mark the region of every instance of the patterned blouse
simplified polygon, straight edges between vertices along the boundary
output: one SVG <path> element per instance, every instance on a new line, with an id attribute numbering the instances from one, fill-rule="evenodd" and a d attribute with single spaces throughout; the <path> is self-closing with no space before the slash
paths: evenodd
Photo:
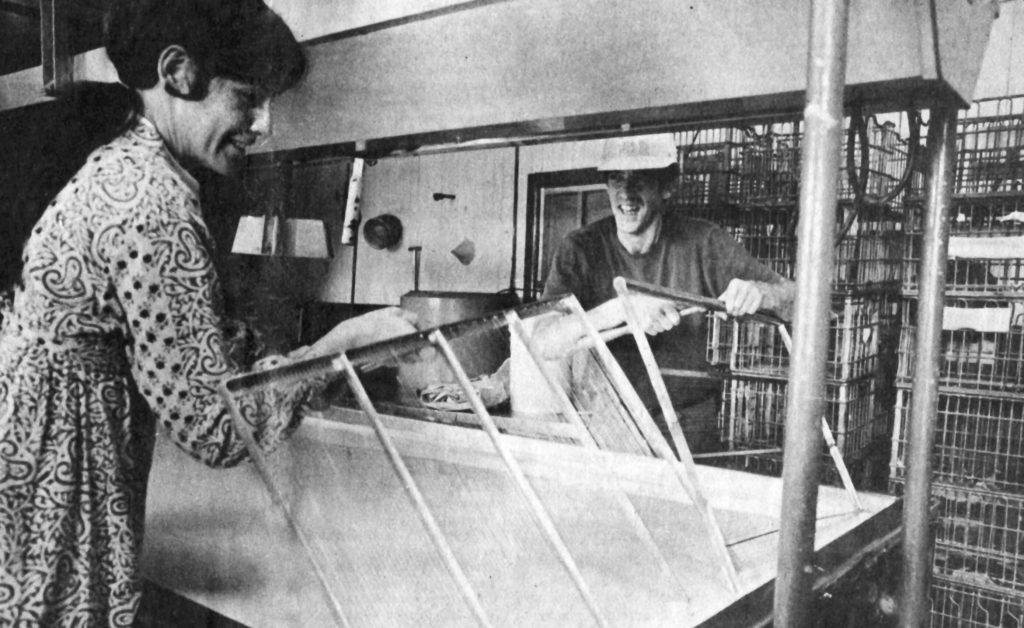
<path id="1" fill-rule="evenodd" d="M 237 370 L 225 355 L 216 275 L 210 260 L 211 240 L 201 216 L 195 180 L 173 159 L 153 124 L 140 118 L 135 126 L 95 152 L 50 205 L 34 229 L 25 248 L 22 284 L 0 327 L 0 625 L 40 624 L 129 626 L 141 598 L 137 562 L 142 539 L 146 486 L 157 423 L 185 451 L 209 466 L 228 466 L 244 460 L 247 453 L 217 388 L 220 381 Z M 269 449 L 285 435 L 311 391 L 305 387 L 287 391 L 265 391 L 246 414 L 256 442 Z"/>

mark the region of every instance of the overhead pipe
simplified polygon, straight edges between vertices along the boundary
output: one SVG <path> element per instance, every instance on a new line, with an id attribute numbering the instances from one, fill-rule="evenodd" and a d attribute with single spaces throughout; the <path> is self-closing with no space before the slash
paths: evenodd
<path id="1" fill-rule="evenodd" d="M 793 323 L 794 337 L 789 378 L 783 464 L 783 480 L 777 572 L 774 595 L 774 626 L 798 627 L 808 624 L 812 582 L 818 484 L 821 453 L 820 421 L 825 409 L 825 379 L 832 278 L 835 252 L 833 238 L 836 228 L 836 208 L 841 150 L 849 0 L 813 0 L 811 11 L 801 170 L 796 278 L 797 288 Z"/>
<path id="2" fill-rule="evenodd" d="M 941 337 L 949 229 L 949 216 L 954 177 L 956 126 L 956 109 L 944 103 L 931 109 L 928 137 L 929 175 L 926 191 L 921 260 L 918 274 L 919 292 L 916 326 L 913 386 L 907 445 L 903 519 L 903 549 L 900 614 L 900 626 L 915 628 L 925 624 L 929 611 L 928 587 L 931 574 L 931 555 L 932 535 L 929 512 L 932 459 L 938 398 L 938 377 L 942 356 Z"/>

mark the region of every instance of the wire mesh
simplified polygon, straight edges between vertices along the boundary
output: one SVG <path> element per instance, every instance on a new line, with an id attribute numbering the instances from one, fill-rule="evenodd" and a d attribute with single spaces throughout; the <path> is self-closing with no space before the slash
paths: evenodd
<path id="1" fill-rule="evenodd" d="M 858 179 L 863 181 L 864 194 L 870 197 L 885 197 L 897 188 L 908 167 L 914 167 L 910 157 L 914 149 L 910 144 L 910 121 L 904 111 L 867 116 L 865 121 L 868 141 L 868 157 L 866 179 L 861 172 L 857 173 Z M 847 157 L 847 141 L 842 142 L 838 198 L 848 200 L 854 199 L 855 195 L 850 176 Z M 920 196 L 923 190 L 923 175 L 919 167 L 915 167 L 906 189 L 893 200 L 899 200 L 903 198 Z M 863 147 L 856 141 L 853 150 L 853 163 L 859 171 Z M 844 121 L 844 133 L 849 133 L 852 120 L 848 117 Z M 926 132 L 922 127 L 920 136 L 924 137 Z"/>
<path id="2" fill-rule="evenodd" d="M 800 123 L 796 121 L 748 126 L 744 128 L 744 141 L 740 150 L 734 153 L 736 157 L 735 176 L 731 181 L 729 194 L 732 201 L 744 204 L 765 205 L 791 205 L 797 200 L 800 162 L 801 135 L 799 131 Z"/>
<path id="3" fill-rule="evenodd" d="M 950 579 L 997 591 L 1003 591 L 1013 594 L 1024 595 L 1024 557 L 1018 557 L 1013 560 L 1006 560 L 1002 558 L 981 553 L 960 551 L 956 549 L 940 544 L 935 547 L 933 559 L 933 573 L 938 574 Z"/>
<path id="4" fill-rule="evenodd" d="M 848 380 L 875 373 L 886 356 L 896 348 L 892 341 L 898 321 L 898 300 L 886 293 L 876 293 L 853 296 L 840 296 L 833 299 L 832 310 L 836 316 L 830 323 L 828 351 L 826 360 L 827 378 L 835 380 Z M 712 316 L 708 329 L 708 360 L 710 364 L 726 366 L 735 373 L 765 376 L 786 376 L 789 368 L 789 354 L 776 327 L 754 321 L 723 320 Z"/>
<path id="5" fill-rule="evenodd" d="M 964 391 L 999 391 L 1013 393 L 1024 391 L 1024 301 L 948 299 L 944 308 L 943 327 L 940 337 L 942 355 L 938 373 L 940 384 L 946 388 Z M 916 301 L 908 299 L 903 307 L 898 350 L 897 382 L 908 386 L 915 378 Z"/>
<path id="6" fill-rule="evenodd" d="M 704 128 L 682 133 L 683 147 L 679 199 L 684 204 L 703 204 L 793 208 L 798 200 L 802 135 L 802 120 L 783 120 L 771 122 L 746 122 L 727 127 Z M 893 113 L 867 117 L 868 156 L 867 172 L 858 174 L 864 182 L 864 193 L 870 197 L 884 197 L 897 188 L 909 164 L 912 148 L 909 144 L 910 122 L 905 113 Z M 846 142 L 842 142 L 841 168 L 837 198 L 849 200 L 855 196 L 847 169 Z M 919 195 L 924 186 L 921 171 L 914 171 L 909 185 L 910 193 Z M 860 156 L 864 149 L 858 142 L 854 147 L 854 162 L 859 170 L 861 165 Z M 844 129 L 849 129 L 852 120 L 845 118 Z"/>
<path id="7" fill-rule="evenodd" d="M 1020 495 L 1001 493 L 983 489 L 958 487 L 933 482 L 932 495 L 935 512 L 936 547 L 941 547 L 961 553 L 982 557 L 1007 565 L 1012 564 L 1024 558 L 1024 499 Z M 973 584 L 986 582 L 980 579 Z M 1016 587 L 1022 584 L 1018 578 Z"/>
<path id="8" fill-rule="evenodd" d="M 681 203 L 700 205 L 728 203 L 731 199 L 730 190 L 734 179 L 739 176 L 736 154 L 743 149 L 744 135 L 742 129 L 730 127 L 700 129 L 683 134 L 684 147 L 682 156 L 678 197 Z"/>
<path id="9" fill-rule="evenodd" d="M 730 448 L 735 450 L 781 447 L 784 441 L 787 383 L 784 379 L 745 377 L 730 377 L 725 382 L 719 420 L 723 436 Z M 824 415 L 845 460 L 854 461 L 862 457 L 888 430 L 888 410 L 881 404 L 884 398 L 878 378 L 869 377 L 847 382 L 826 382 L 824 394 L 826 406 Z"/>
<path id="10" fill-rule="evenodd" d="M 1024 94 L 977 101 L 958 119 L 958 158 L 955 187 L 957 194 L 974 196 L 1024 192 L 1024 161 L 1021 156 L 1024 149 Z"/>
<path id="11" fill-rule="evenodd" d="M 994 296 L 999 295 L 1024 296 L 1024 197 L 1001 197 L 988 199 L 964 198 L 956 200 L 951 212 L 950 233 L 946 271 L 946 293 L 951 296 Z M 921 257 L 923 210 L 918 204 L 907 206 L 906 239 L 903 247 L 902 286 L 904 293 L 913 294 L 918 290 L 918 269 Z"/>
<path id="12" fill-rule="evenodd" d="M 1017 397 L 989 397 L 977 395 L 939 393 L 938 398 L 935 425 L 935 441 L 932 460 L 933 477 L 942 482 L 969 487 L 985 488 L 996 491 L 1024 493 L 1024 399 Z M 894 422 L 894 453 L 891 470 L 893 478 L 905 478 L 906 464 L 907 428 L 913 396 L 912 390 L 897 389 Z"/>
<path id="13" fill-rule="evenodd" d="M 967 584 L 934 577 L 930 589 L 931 607 L 930 624 L 931 628 L 990 627 L 1011 628 L 1024 626 L 1024 597 L 975 587 Z"/>
<path id="14" fill-rule="evenodd" d="M 852 208 L 846 203 L 837 207 L 839 221 L 844 223 L 849 217 L 850 227 L 838 243 L 834 259 L 833 290 L 847 292 L 888 289 L 895 291 L 900 283 L 903 256 L 902 213 L 883 206 L 864 206 L 855 217 L 851 217 Z M 708 220 L 722 227 L 744 246 L 753 257 L 784 277 L 795 278 L 797 244 L 795 234 L 797 214 L 789 209 L 779 207 L 711 206 L 689 205 L 682 208 L 688 215 Z"/>

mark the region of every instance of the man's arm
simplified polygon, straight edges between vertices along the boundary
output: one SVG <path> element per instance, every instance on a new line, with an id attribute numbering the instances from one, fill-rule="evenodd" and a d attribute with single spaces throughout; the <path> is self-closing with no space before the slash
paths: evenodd
<path id="1" fill-rule="evenodd" d="M 545 359 L 554 359 L 563 357 L 573 351 L 587 335 L 586 324 L 579 316 L 570 314 L 552 313 L 544 315 L 535 325 L 533 336 L 536 345 L 540 347 Z M 647 334 L 653 335 L 669 330 L 680 323 L 681 315 L 672 302 L 645 295 L 631 295 L 631 300 L 639 318 L 641 326 Z M 620 298 L 613 298 L 585 312 L 586 320 L 600 332 L 619 327 L 628 321 Z"/>
<path id="2" fill-rule="evenodd" d="M 790 320 L 792 316 L 792 309 L 795 296 L 795 283 L 787 279 L 781 279 L 776 282 L 756 281 L 734 278 L 729 283 L 725 291 L 717 298 L 724 302 L 727 313 L 734 316 L 739 316 L 754 313 L 761 310 L 767 310 L 786 320 Z"/>

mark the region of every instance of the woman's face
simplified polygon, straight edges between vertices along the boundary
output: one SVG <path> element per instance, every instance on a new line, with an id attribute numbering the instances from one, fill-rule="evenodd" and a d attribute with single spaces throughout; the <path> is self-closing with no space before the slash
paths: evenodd
<path id="1" fill-rule="evenodd" d="M 206 97 L 200 101 L 190 102 L 180 119 L 177 148 L 183 161 L 199 164 L 221 174 L 230 174 L 244 167 L 246 150 L 270 132 L 270 96 L 254 86 L 236 80 L 220 77 L 211 79 Z"/>

